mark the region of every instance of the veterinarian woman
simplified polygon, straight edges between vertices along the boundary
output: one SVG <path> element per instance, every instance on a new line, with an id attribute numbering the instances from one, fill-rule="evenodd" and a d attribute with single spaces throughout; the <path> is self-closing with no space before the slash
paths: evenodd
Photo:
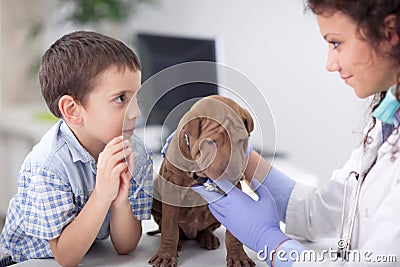
<path id="1" fill-rule="evenodd" d="M 263 180 L 262 185 L 253 179 L 252 183 L 261 199 L 256 202 L 236 188 L 232 189 L 225 198 L 216 193 L 207 191 L 202 187 L 194 187 L 195 191 L 200 193 L 209 203 L 209 208 L 218 220 L 225 226 L 241 241 L 250 248 L 266 257 L 266 262 L 276 266 L 309 266 L 313 264 L 324 266 L 400 266 L 400 145 L 399 120 L 400 42 L 400 0 L 308 0 L 305 5 L 316 14 L 321 33 L 329 47 L 327 66 L 328 71 L 337 71 L 346 84 L 352 87 L 359 98 L 373 97 L 372 105 L 373 111 L 371 120 L 366 129 L 362 145 L 351 154 L 350 158 L 341 170 L 334 171 L 329 183 L 320 188 L 310 188 L 295 182 L 272 167 L 268 173 L 269 167 L 263 159 L 257 171 L 255 167 L 261 158 L 255 152 L 251 152 L 248 167 L 245 174 Z M 279 220 L 286 221 L 286 233 L 313 241 L 323 238 L 338 237 L 338 247 L 330 248 L 312 258 L 309 251 L 298 242 L 291 239 L 279 229 Z M 226 190 L 229 185 L 223 182 L 216 182 Z M 342 207 L 344 207 L 344 214 L 342 219 Z M 263 172 L 267 174 L 264 180 Z"/>

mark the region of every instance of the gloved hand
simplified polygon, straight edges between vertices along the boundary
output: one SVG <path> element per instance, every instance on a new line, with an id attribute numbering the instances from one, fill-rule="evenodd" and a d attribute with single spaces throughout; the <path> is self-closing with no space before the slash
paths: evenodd
<path id="1" fill-rule="evenodd" d="M 251 197 L 237 188 L 227 181 L 213 181 L 227 193 L 225 197 L 215 192 L 207 191 L 202 185 L 198 186 L 193 186 L 192 189 L 201 195 L 209 204 L 209 209 L 218 221 L 223 225 L 237 238 L 244 244 L 251 249 L 257 252 L 266 248 L 269 250 L 266 251 L 267 262 L 270 266 L 270 251 L 275 249 L 284 241 L 290 239 L 280 229 L 276 205 L 274 200 L 267 188 L 253 178 L 252 183 L 259 197 L 259 201 L 254 201 Z"/>
<path id="2" fill-rule="evenodd" d="M 168 136 L 164 145 L 162 149 L 161 148 L 161 153 L 164 159 L 167 152 L 169 145 L 176 131 L 176 130 L 174 131 Z"/>
<path id="3" fill-rule="evenodd" d="M 296 182 L 278 170 L 276 168 L 272 167 L 263 180 L 263 185 L 267 187 L 275 200 L 278 212 L 278 216 L 279 220 L 285 222 L 286 212 L 287 207 L 290 196 Z M 161 151 L 162 156 L 165 157 L 170 143 L 176 131 L 173 131 L 167 138 L 165 143 Z M 253 148 L 249 143 L 246 154 L 248 158 Z"/>
<path id="4" fill-rule="evenodd" d="M 266 176 L 263 180 L 262 184 L 267 187 L 274 199 L 276 203 L 278 214 L 279 219 L 284 222 L 286 221 L 286 211 L 291 193 L 295 185 L 295 181 L 274 167 L 272 167 Z"/>

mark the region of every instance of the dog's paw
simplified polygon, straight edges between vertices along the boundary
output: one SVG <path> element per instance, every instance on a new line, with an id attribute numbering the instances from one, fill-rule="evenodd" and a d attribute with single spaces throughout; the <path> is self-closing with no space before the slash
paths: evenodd
<path id="1" fill-rule="evenodd" d="M 173 256 L 172 255 L 171 253 L 167 252 L 159 252 L 151 258 L 148 262 L 148 263 L 154 267 L 176 267 L 177 265 L 177 255 Z"/>
<path id="2" fill-rule="evenodd" d="M 226 259 L 227 259 L 227 267 L 252 267 L 256 266 L 255 262 L 251 259 L 244 253 L 240 253 L 238 254 L 232 255 L 228 255 Z"/>
<path id="3" fill-rule="evenodd" d="M 212 232 L 208 231 L 203 231 L 199 232 L 196 238 L 198 243 L 199 243 L 200 247 L 210 250 L 212 250 L 216 249 L 220 246 L 220 242 L 219 240 Z"/>

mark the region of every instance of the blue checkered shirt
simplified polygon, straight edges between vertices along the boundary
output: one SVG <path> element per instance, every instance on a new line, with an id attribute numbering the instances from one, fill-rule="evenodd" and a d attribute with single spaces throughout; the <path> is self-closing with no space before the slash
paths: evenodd
<path id="1" fill-rule="evenodd" d="M 5 225 L 1 234 L 0 240 L 8 254 L 12 255 L 14 261 L 19 262 L 29 259 L 53 257 L 48 241 L 58 237 L 62 231 L 81 211 L 94 189 L 96 178 L 96 163 L 93 157 L 83 148 L 65 122 L 61 120 L 43 136 L 41 140 L 26 157 L 20 171 L 18 179 L 18 192 L 10 201 Z M 147 148 L 139 137 L 133 135 L 131 140 L 134 153 L 135 167 L 131 184 L 129 198 L 134 215 L 139 220 L 151 219 L 152 185 L 153 172 L 151 151 Z M 103 239 L 109 237 L 110 217 L 110 210 L 98 234 L 97 239 Z"/>

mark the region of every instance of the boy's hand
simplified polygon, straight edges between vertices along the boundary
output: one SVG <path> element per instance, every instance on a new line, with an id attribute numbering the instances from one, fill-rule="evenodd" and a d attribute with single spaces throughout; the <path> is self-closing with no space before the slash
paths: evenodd
<path id="1" fill-rule="evenodd" d="M 120 207 L 126 205 L 130 205 L 129 198 L 130 181 L 132 177 L 132 175 L 134 168 L 134 155 L 132 149 L 130 149 L 130 152 L 126 150 L 125 149 L 126 164 L 126 169 L 121 173 L 120 180 L 118 195 L 117 196 L 112 203 L 113 208 L 114 207 Z M 131 148 L 131 143 L 129 147 Z"/>
<path id="2" fill-rule="evenodd" d="M 123 173 L 129 172 L 127 164 L 125 161 L 125 153 L 127 156 L 132 154 L 132 148 L 129 140 L 123 140 L 122 135 L 113 139 L 106 145 L 104 149 L 99 155 L 97 167 L 97 173 L 95 189 L 100 197 L 111 203 L 117 196 L 120 189 L 121 178 L 122 176 L 126 177 L 127 175 L 123 175 Z"/>

